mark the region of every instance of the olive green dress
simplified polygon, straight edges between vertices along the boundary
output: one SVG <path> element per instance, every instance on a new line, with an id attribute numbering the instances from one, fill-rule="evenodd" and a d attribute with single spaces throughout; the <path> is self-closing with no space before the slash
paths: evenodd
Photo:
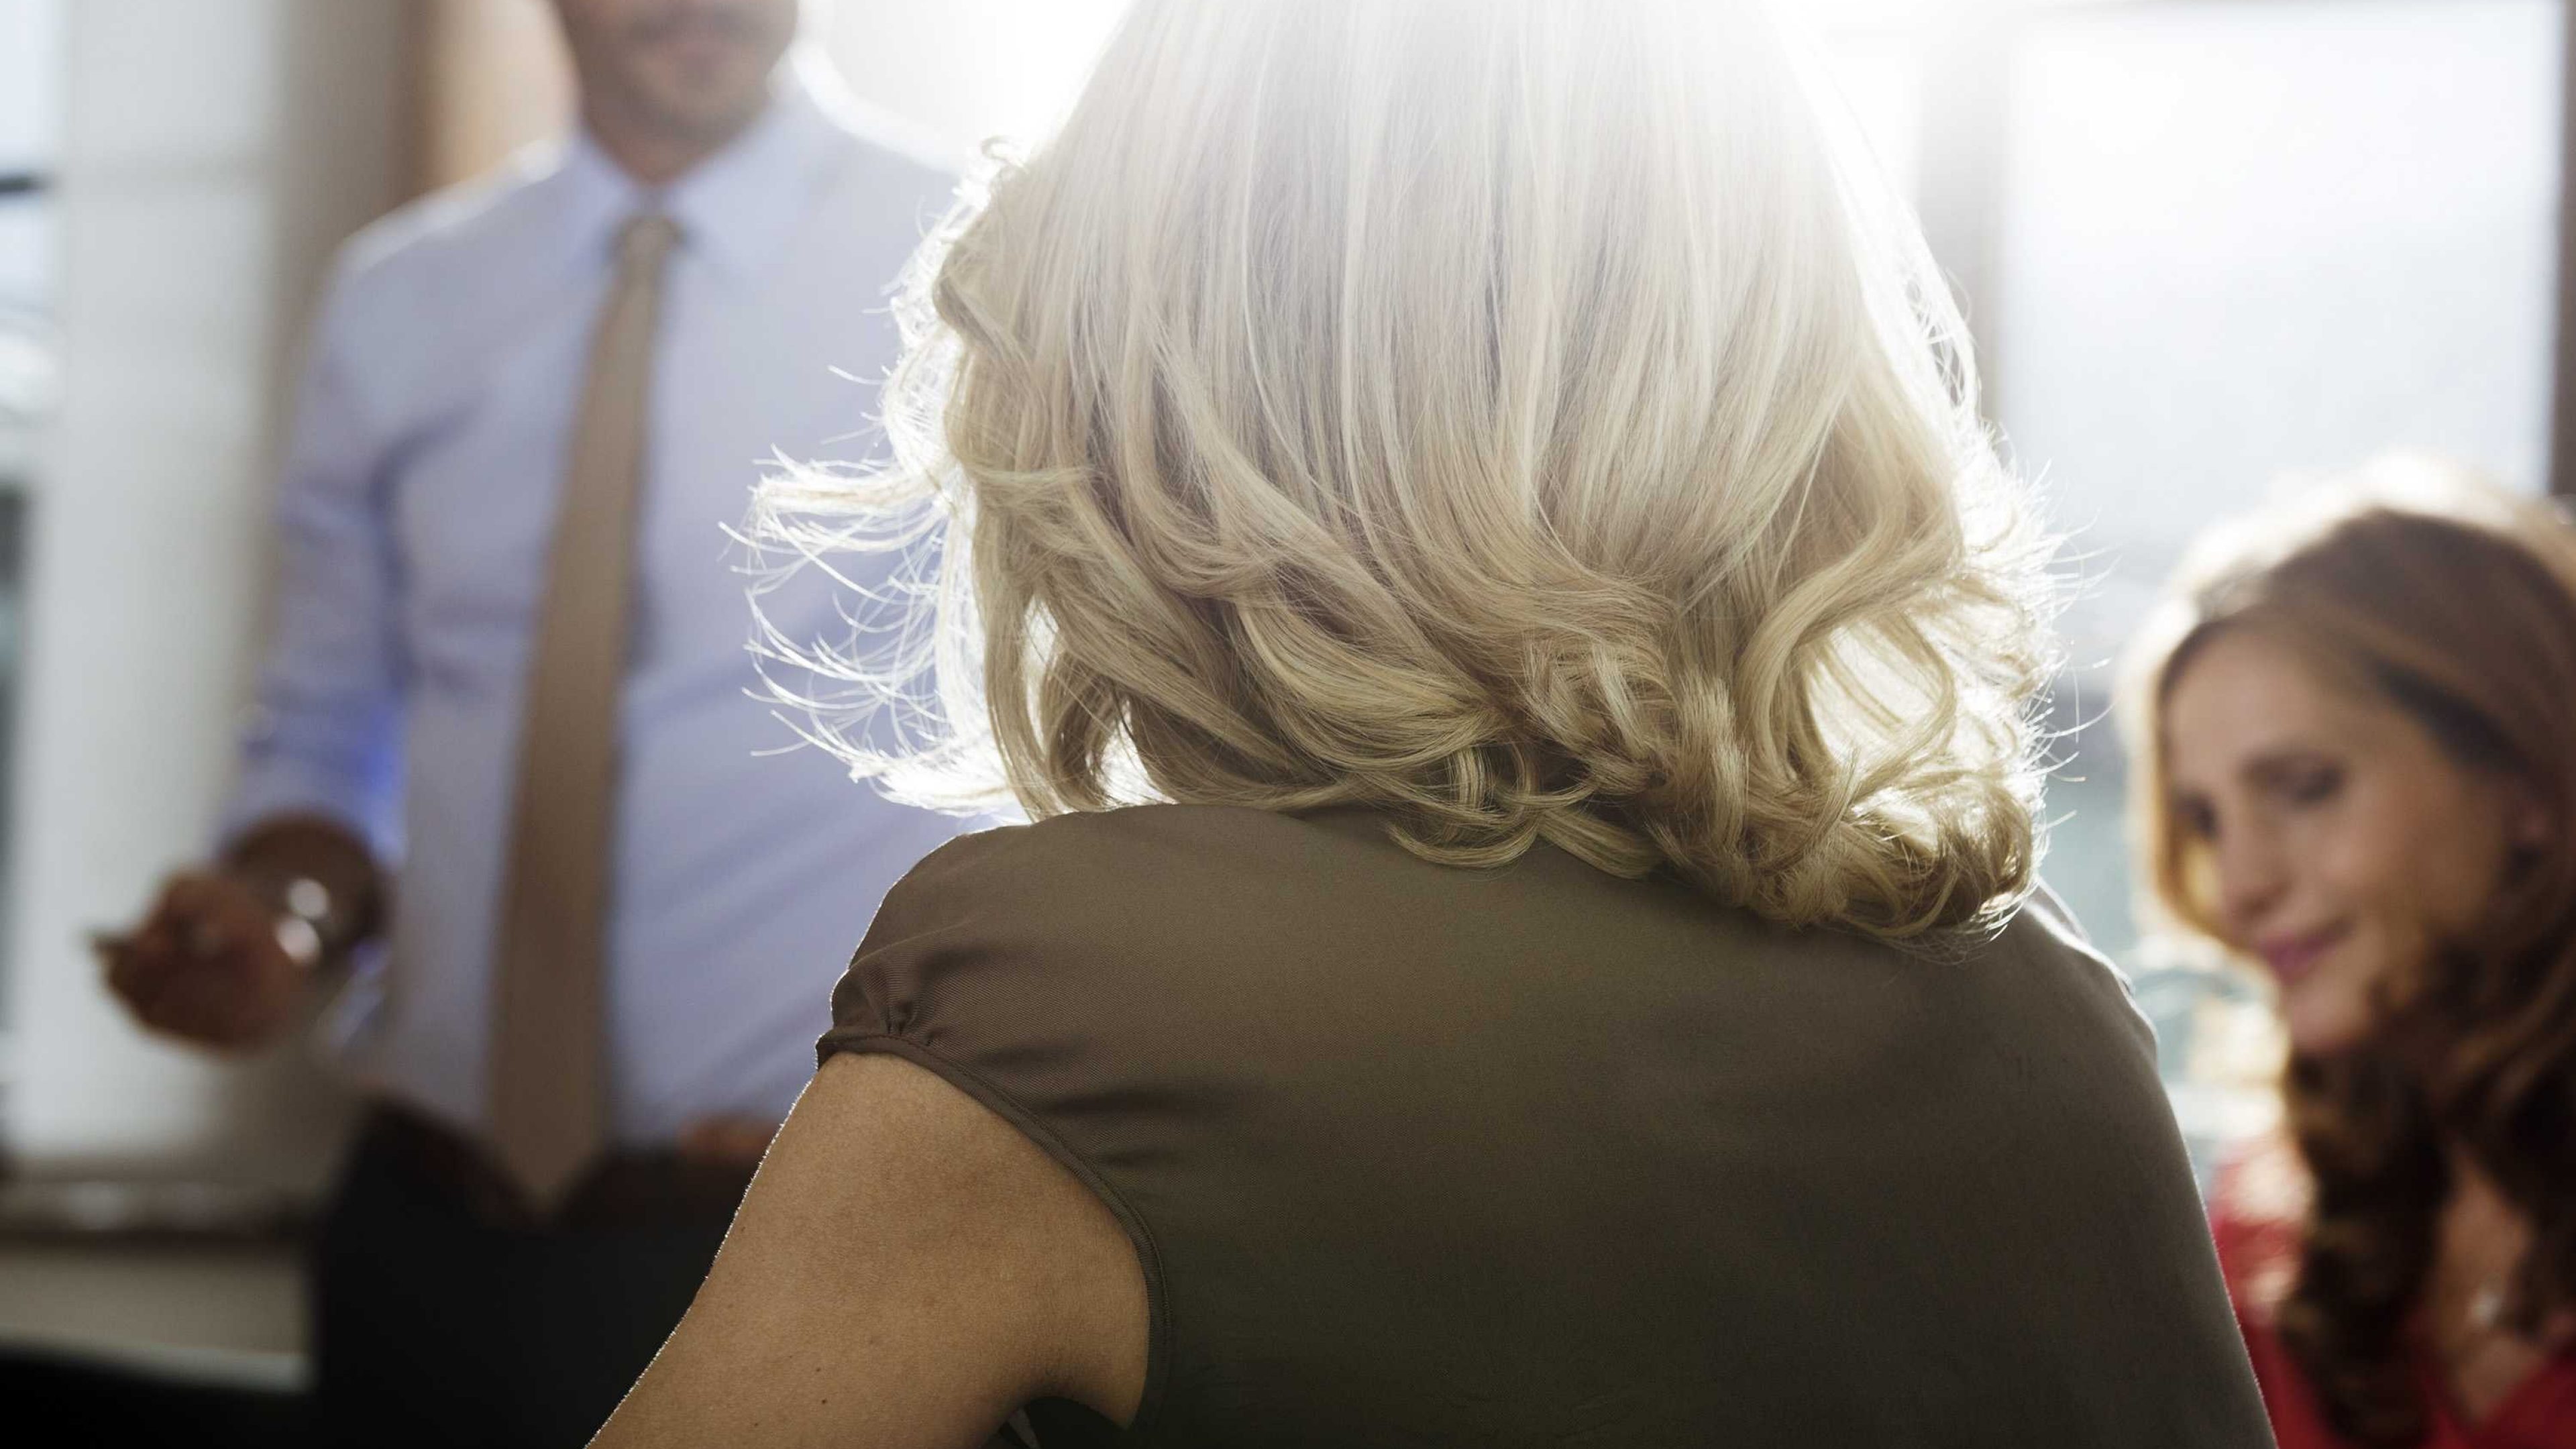
<path id="1" fill-rule="evenodd" d="M 1031 1407 L 1045 1449 L 1088 1445 L 1647 1449 L 1651 1446 L 2033 1446 L 2039 1449 L 2260 1449 L 2271 1442 L 2142 1021 L 2117 974 L 2037 905 L 1992 939 L 1925 955 L 1841 932 L 1782 930 L 1669 881 L 1620 880 L 1545 846 L 1500 870 L 1445 868 L 1406 854 L 1371 815 L 1155 805 L 961 837 L 926 859 L 887 897 L 836 998 L 823 1052 L 892 1052 L 938 1073 L 1015 1124 L 1098 1193 L 1131 1235 L 1151 1292 L 1150 1379 L 1126 1432 L 1068 1403 Z"/>

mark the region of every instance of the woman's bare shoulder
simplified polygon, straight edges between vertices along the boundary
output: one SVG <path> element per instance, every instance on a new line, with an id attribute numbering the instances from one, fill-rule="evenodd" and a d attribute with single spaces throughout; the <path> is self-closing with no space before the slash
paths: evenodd
<path id="1" fill-rule="evenodd" d="M 865 1449 L 971 1442 L 1035 1397 L 1068 1397 L 1122 1423 L 1133 1417 L 1145 1387 L 1149 1318 L 1144 1276 L 1125 1231 L 1089 1189 L 1010 1124 L 931 1071 L 893 1055 L 836 1056 L 822 1067 L 771 1149 L 706 1282 L 682 1323 L 597 1443 L 618 1446 L 721 1442 L 755 1447 L 831 1440 Z"/>

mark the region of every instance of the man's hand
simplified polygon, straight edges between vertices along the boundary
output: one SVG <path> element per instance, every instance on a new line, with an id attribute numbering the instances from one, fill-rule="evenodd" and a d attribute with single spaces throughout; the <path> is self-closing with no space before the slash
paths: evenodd
<path id="1" fill-rule="evenodd" d="M 204 1045 L 250 1051 L 275 1039 L 299 1012 L 305 977 L 381 930 L 388 908 L 384 881 L 365 843 L 345 826 L 321 816 L 275 816 L 246 831 L 215 869 L 179 873 L 168 881 L 142 924 L 129 934 L 96 937 L 109 985 L 146 1027 Z M 281 934 L 282 928 L 301 934 L 297 952 Z M 320 904 L 297 904 L 310 895 Z"/>
<path id="2" fill-rule="evenodd" d="M 275 1039 L 296 1015 L 306 971 L 280 942 L 274 909 L 243 881 L 221 874 L 186 872 L 170 878 L 139 928 L 124 936 L 102 936 L 95 941 L 106 967 L 108 984 L 145 1027 L 203 1045 L 238 1051 L 253 1050 Z"/>

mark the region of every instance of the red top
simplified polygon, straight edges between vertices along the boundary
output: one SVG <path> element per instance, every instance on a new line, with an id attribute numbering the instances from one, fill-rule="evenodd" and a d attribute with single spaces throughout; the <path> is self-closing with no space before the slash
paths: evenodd
<path id="1" fill-rule="evenodd" d="M 2280 1449 L 2351 1449 L 2328 1425 L 2311 1386 L 2270 1327 L 2271 1314 L 2294 1269 L 2303 1200 L 2295 1162 L 2284 1147 L 2259 1148 L 2223 1171 L 2213 1201 L 2212 1223 L 2221 1265 Z M 2576 1353 L 2562 1353 L 2531 1374 L 2482 1422 L 2464 1425 L 2432 1363 L 2418 1362 L 2431 1424 L 2421 1449 L 2576 1449 Z"/>

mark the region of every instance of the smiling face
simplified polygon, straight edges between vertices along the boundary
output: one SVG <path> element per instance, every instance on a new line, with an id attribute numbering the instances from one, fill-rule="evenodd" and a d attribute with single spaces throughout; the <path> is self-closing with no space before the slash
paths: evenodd
<path id="1" fill-rule="evenodd" d="M 2359 1045 L 2373 1029 L 2377 986 L 2474 926 L 2495 898 L 2516 846 L 2533 842 L 2542 827 L 2526 795 L 2500 776 L 2457 763 L 2416 719 L 2384 699 L 2332 686 L 2287 645 L 2252 629 L 2221 630 L 2182 663 L 2160 710 L 2174 835 L 2202 889 L 2205 914 L 2229 945 L 2264 964 L 2274 978 L 2291 1046 L 2305 1055 L 2327 1055 Z"/>

